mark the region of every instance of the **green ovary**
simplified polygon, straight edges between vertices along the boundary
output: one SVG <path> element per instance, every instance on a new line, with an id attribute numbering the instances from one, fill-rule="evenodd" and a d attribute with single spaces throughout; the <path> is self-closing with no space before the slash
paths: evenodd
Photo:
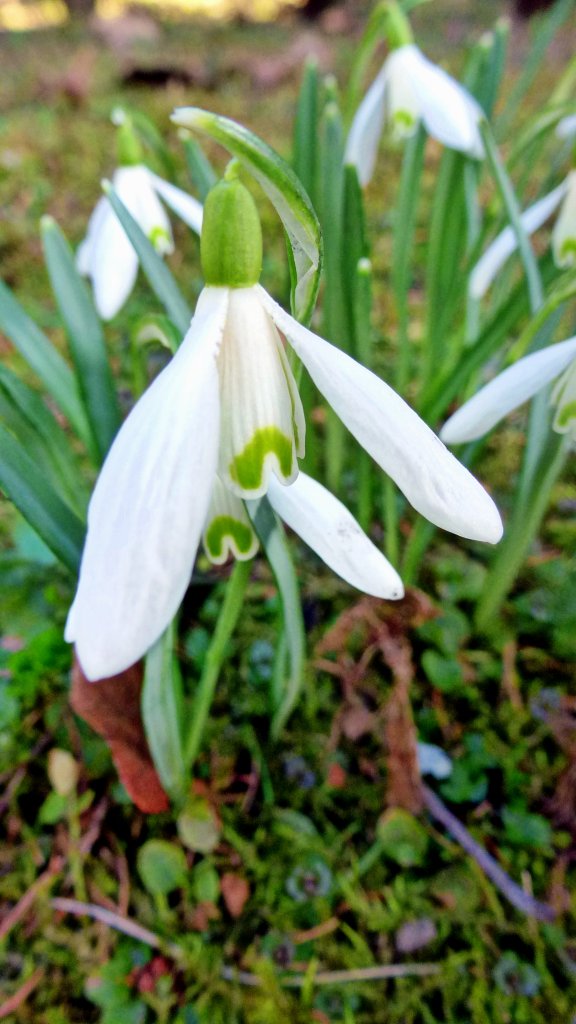
<path id="1" fill-rule="evenodd" d="M 230 465 L 229 470 L 231 480 L 247 492 L 257 491 L 262 485 L 264 463 L 268 455 L 272 454 L 276 456 L 280 470 L 284 478 L 289 478 L 292 472 L 293 460 L 293 448 L 292 439 L 286 435 L 276 426 L 259 428 L 240 454 L 235 457 Z"/>
<path id="2" fill-rule="evenodd" d="M 149 234 L 149 239 L 151 243 L 157 251 L 165 249 L 166 245 L 170 245 L 170 238 L 168 233 L 162 226 L 157 226 L 152 229 Z"/>
<path id="3" fill-rule="evenodd" d="M 215 559 L 221 559 L 225 549 L 225 543 L 227 538 L 234 543 L 237 552 L 241 555 L 246 555 L 251 551 L 253 536 L 250 526 L 230 516 L 222 515 L 212 520 L 206 532 L 204 540 L 208 556 Z"/>

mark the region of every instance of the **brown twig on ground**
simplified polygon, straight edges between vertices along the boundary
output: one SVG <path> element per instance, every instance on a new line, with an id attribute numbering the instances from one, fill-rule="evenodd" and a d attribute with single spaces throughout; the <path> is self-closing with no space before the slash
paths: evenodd
<path id="1" fill-rule="evenodd" d="M 21 986 L 17 991 L 0 1005 L 0 1019 L 4 1019 L 15 1013 L 41 981 L 45 973 L 44 968 L 39 967 L 33 973 Z"/>
<path id="2" fill-rule="evenodd" d="M 65 859 L 59 855 L 52 859 L 48 868 L 40 875 L 8 913 L 0 924 L 0 940 L 6 937 L 9 933 L 27 912 L 33 904 L 42 890 L 48 887 L 63 870 L 65 863 Z"/>
<path id="3" fill-rule="evenodd" d="M 476 842 L 465 827 L 445 806 L 432 790 L 423 785 L 422 790 L 425 805 L 432 817 L 439 821 L 461 847 L 471 856 L 494 885 L 510 903 L 523 913 L 538 920 L 549 922 L 555 920 L 556 912 L 553 907 L 537 900 L 513 881 L 485 849 Z"/>
<path id="4" fill-rule="evenodd" d="M 181 960 L 185 955 L 185 951 L 179 946 L 173 943 L 164 943 L 159 936 L 130 919 L 119 915 L 95 904 L 83 903 L 77 900 L 57 897 L 52 900 L 51 904 L 55 909 L 81 916 L 86 916 L 99 921 L 154 948 L 163 948 L 175 959 Z M 441 966 L 431 963 L 409 963 L 405 964 L 379 965 L 349 970 L 319 971 L 314 976 L 314 984 L 322 985 L 351 982 L 383 980 L 395 977 L 414 976 L 427 976 L 439 973 Z M 259 987 L 264 983 L 259 976 L 233 967 L 223 966 L 221 970 L 221 977 L 225 980 L 231 981 L 250 987 Z M 281 978 L 281 984 L 286 987 L 299 988 L 310 983 L 309 974 L 299 974 Z"/>

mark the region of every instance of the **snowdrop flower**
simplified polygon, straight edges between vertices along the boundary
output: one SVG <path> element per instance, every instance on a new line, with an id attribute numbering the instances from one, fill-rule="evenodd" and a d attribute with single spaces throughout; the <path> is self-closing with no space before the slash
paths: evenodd
<path id="1" fill-rule="evenodd" d="M 556 137 L 563 139 L 572 139 L 576 134 L 576 114 L 572 114 L 564 117 L 559 121 L 556 127 Z"/>
<path id="2" fill-rule="evenodd" d="M 430 135 L 445 145 L 480 160 L 483 156 L 484 150 L 478 124 L 484 115 L 480 106 L 464 87 L 439 67 L 428 60 L 414 43 L 410 27 L 406 18 L 393 4 L 386 6 L 390 17 L 387 35 L 392 50 L 355 114 L 346 143 L 345 163 L 356 166 L 360 183 L 364 186 L 372 179 L 378 144 L 384 125 L 390 130 L 394 139 L 403 140 L 413 134 L 421 120 Z"/>
<path id="3" fill-rule="evenodd" d="M 395 392 L 368 370 L 294 320 L 258 285 L 262 256 L 261 229 L 254 201 L 231 171 L 207 196 L 201 240 L 202 267 L 206 283 L 189 329 L 177 353 L 132 410 L 110 450 L 92 496 L 78 589 L 67 621 L 66 638 L 76 643 L 78 658 L 87 677 L 92 680 L 118 673 L 139 659 L 158 638 L 173 617 L 186 591 L 201 538 L 208 557 L 218 564 L 231 554 L 249 559 L 258 545 L 244 504 L 266 494 L 274 509 L 344 579 L 373 596 L 395 598 L 403 596 L 400 578 L 337 499 L 298 470 L 298 458 L 304 454 L 305 423 L 299 394 L 284 348 L 281 334 L 304 363 L 316 385 L 357 439 L 398 484 L 410 502 L 433 522 L 465 537 L 496 542 L 503 532 L 499 514 L 487 493 Z"/>
<path id="4" fill-rule="evenodd" d="M 119 128 L 120 167 L 113 173 L 112 184 L 120 199 L 160 254 L 165 255 L 173 252 L 173 240 L 170 224 L 160 198 L 180 216 L 183 221 L 199 234 L 202 223 L 202 206 L 197 200 L 153 173 L 141 161 L 140 147 L 128 121 L 124 119 Z M 91 278 L 96 308 L 104 321 L 113 318 L 125 303 L 134 285 L 138 269 L 137 254 L 106 197 L 101 197 L 90 218 L 86 237 L 79 247 L 77 254 L 77 266 L 80 273 Z"/>
<path id="5" fill-rule="evenodd" d="M 473 440 L 485 434 L 508 413 L 525 402 L 550 383 L 557 380 L 551 395 L 551 402 L 556 409 L 553 427 L 557 432 L 569 434 L 572 443 L 576 443 L 576 336 L 520 359 L 496 377 L 458 410 L 445 424 L 440 435 L 447 443 L 459 443 Z"/>
<path id="6" fill-rule="evenodd" d="M 521 216 L 521 222 L 527 234 L 531 235 L 544 224 L 556 209 L 560 209 L 552 234 L 552 248 L 555 264 L 561 268 L 576 267 L 576 171 L 571 171 L 562 183 L 527 209 Z M 469 294 L 476 299 L 482 298 L 508 258 L 517 248 L 517 238 L 511 226 L 507 226 L 486 250 L 472 271 L 469 280 Z"/>

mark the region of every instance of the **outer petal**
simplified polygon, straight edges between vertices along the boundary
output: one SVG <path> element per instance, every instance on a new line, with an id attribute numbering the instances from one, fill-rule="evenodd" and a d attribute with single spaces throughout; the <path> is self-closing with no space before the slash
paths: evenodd
<path id="1" fill-rule="evenodd" d="M 202 204 L 192 196 L 161 178 L 146 168 L 149 181 L 155 190 L 173 211 L 190 227 L 199 235 L 202 227 L 203 209 Z"/>
<path id="2" fill-rule="evenodd" d="M 507 226 L 496 238 L 486 250 L 471 272 L 469 283 L 469 294 L 476 299 L 481 299 L 486 292 L 502 266 L 517 247 L 517 241 L 516 236 L 511 226 Z M 526 232 L 530 235 L 543 225 L 564 198 L 567 188 L 566 180 L 523 212 L 520 219 Z"/>
<path id="3" fill-rule="evenodd" d="M 414 507 L 435 524 L 467 538 L 496 543 L 501 536 L 502 526 L 499 514 L 489 495 L 468 471 L 450 453 L 420 417 L 384 382 L 344 353 L 297 323 L 274 302 L 263 289 L 259 289 L 267 309 L 310 373 L 311 377 L 350 431 L 386 472 L 392 477 Z"/>
<path id="4" fill-rule="evenodd" d="M 143 164 L 118 168 L 113 177 L 113 183 L 118 196 L 160 254 L 164 255 L 172 252 L 174 248 L 171 227 L 166 213 L 155 192 L 148 169 Z"/>
<path id="5" fill-rule="evenodd" d="M 219 470 L 221 478 L 238 497 L 257 498 L 266 493 L 272 471 L 286 484 L 293 482 L 298 472 L 297 456 L 303 454 L 304 419 L 298 392 L 282 348 L 282 343 L 272 320 L 263 307 L 258 288 L 230 289 L 228 313 L 222 347 L 219 359 L 222 407 L 222 425 Z"/>
<path id="6" fill-rule="evenodd" d="M 386 78 L 385 66 L 378 75 L 366 94 L 355 114 L 348 136 L 345 150 L 344 163 L 356 166 L 360 184 L 365 187 L 372 177 L 376 160 L 378 144 L 382 131 L 385 112 Z"/>
<path id="7" fill-rule="evenodd" d="M 366 593 L 380 598 L 397 599 L 403 597 L 404 591 L 402 581 L 392 566 L 369 539 L 351 514 L 341 502 L 315 480 L 300 471 L 297 481 L 288 487 L 284 487 L 271 479 L 267 496 L 274 509 L 281 517 L 320 557 L 337 574 L 353 586 Z"/>
<path id="8" fill-rule="evenodd" d="M 576 171 L 571 171 L 567 177 L 566 186 L 566 195 L 552 234 L 552 244 L 555 263 L 561 268 L 576 266 Z"/>
<path id="9" fill-rule="evenodd" d="M 108 201 L 105 197 L 101 197 L 97 203 L 93 211 L 89 221 L 86 237 L 79 245 L 76 255 L 76 262 L 77 268 L 80 274 L 88 276 L 92 276 L 93 254 L 94 246 L 106 217 L 110 207 Z"/>
<path id="10" fill-rule="evenodd" d="M 461 151 L 477 159 L 483 158 L 484 149 L 477 122 L 484 116 L 480 106 L 468 91 L 442 69 L 428 60 L 413 43 L 397 50 L 398 72 L 402 61 L 402 72 L 410 82 L 418 100 L 422 118 L 428 133 L 448 147 Z"/>
<path id="11" fill-rule="evenodd" d="M 530 398 L 559 375 L 576 356 L 576 336 L 523 358 L 505 370 L 484 387 L 448 420 L 441 431 L 441 437 L 448 443 L 458 443 L 473 440 L 485 434 L 509 412 Z"/>
<path id="12" fill-rule="evenodd" d="M 78 658 L 87 677 L 92 680 L 115 675 L 137 661 L 159 637 L 177 610 L 187 587 L 208 508 L 217 463 L 219 404 L 217 357 L 223 332 L 228 292 L 224 289 L 204 289 L 191 327 L 175 357 L 141 398 L 119 432 L 102 469 L 89 508 L 87 535 L 76 596 L 68 617 L 66 638 L 76 643 Z"/>
<path id="13" fill-rule="evenodd" d="M 98 223 L 93 235 L 88 235 L 88 254 L 82 252 L 79 257 L 92 279 L 95 304 L 100 315 L 105 321 L 113 318 L 125 303 L 134 285 L 138 269 L 138 258 L 122 227 L 106 198 L 101 203 Z"/>

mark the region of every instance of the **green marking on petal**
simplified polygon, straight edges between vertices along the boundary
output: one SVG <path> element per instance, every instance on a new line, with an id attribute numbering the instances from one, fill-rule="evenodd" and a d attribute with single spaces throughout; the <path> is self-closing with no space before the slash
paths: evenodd
<path id="1" fill-rule="evenodd" d="M 563 240 L 560 250 L 560 258 L 568 263 L 572 264 L 576 263 L 576 238 L 570 237 Z"/>
<path id="2" fill-rule="evenodd" d="M 395 126 L 402 131 L 409 131 L 413 129 L 416 123 L 416 119 L 410 111 L 399 109 L 394 111 L 393 119 Z"/>
<path id="3" fill-rule="evenodd" d="M 217 560 L 222 560 L 226 547 L 226 541 L 235 548 L 238 557 L 249 557 L 252 551 L 254 539 L 253 531 L 251 526 L 227 515 L 222 515 L 214 518 L 210 523 L 204 537 L 204 543 L 208 557 Z"/>
<path id="4" fill-rule="evenodd" d="M 561 431 L 565 431 L 573 420 L 576 424 L 576 400 L 573 400 L 558 408 L 556 416 L 555 427 Z"/>
<path id="5" fill-rule="evenodd" d="M 166 229 L 160 226 L 155 226 L 149 233 L 149 239 L 151 243 L 157 251 L 165 251 L 166 245 L 171 246 L 171 240 L 169 234 Z"/>
<path id="6" fill-rule="evenodd" d="M 230 465 L 229 470 L 231 480 L 247 492 L 257 491 L 262 485 L 264 465 L 267 456 L 272 454 L 276 456 L 281 473 L 285 479 L 291 477 L 293 465 L 293 446 L 292 439 L 286 435 L 276 426 L 271 426 L 258 429 L 240 454 L 235 457 Z"/>

